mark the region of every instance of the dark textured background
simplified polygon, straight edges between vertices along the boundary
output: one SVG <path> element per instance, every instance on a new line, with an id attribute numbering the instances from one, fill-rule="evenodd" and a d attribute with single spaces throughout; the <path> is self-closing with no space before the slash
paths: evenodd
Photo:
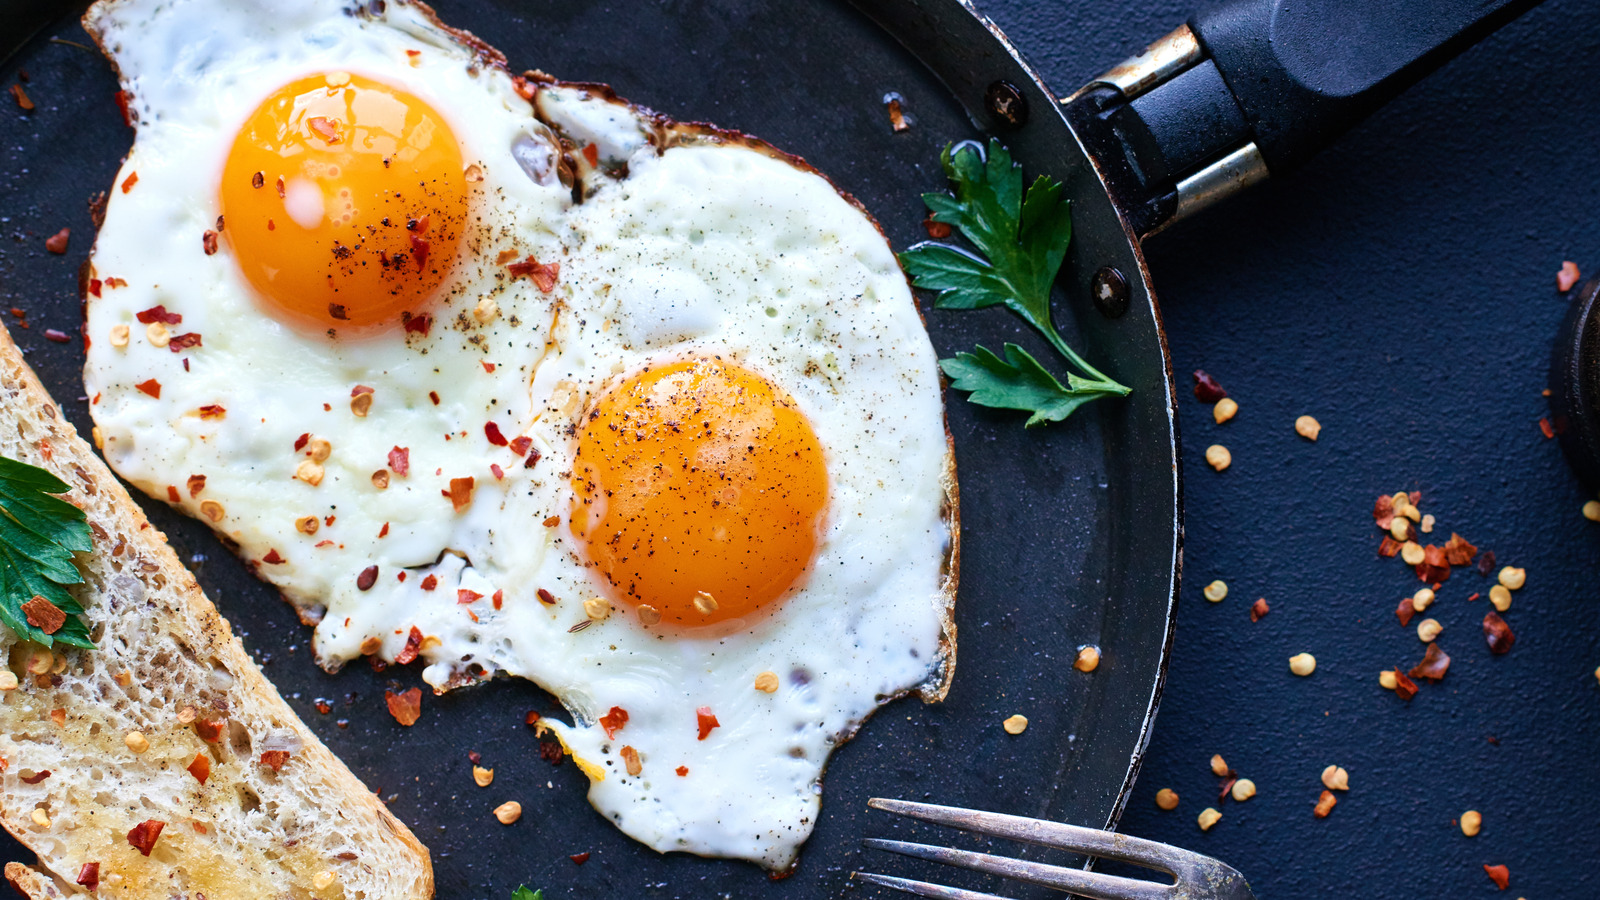
<path id="1" fill-rule="evenodd" d="M 1550 344 L 1565 306 L 1552 277 L 1564 258 L 1600 270 L 1600 149 L 1592 112 L 1600 106 L 1600 22 L 1591 3 L 1550 0 L 1427 79 L 1305 167 L 1147 244 L 1177 372 L 1210 371 L 1240 403 L 1239 417 L 1220 427 L 1191 395 L 1181 401 L 1187 520 L 1184 581 L 1175 651 L 1152 745 L 1121 830 L 1213 854 L 1246 872 L 1260 897 L 1459 898 L 1495 892 L 1480 865 L 1507 864 L 1513 897 L 1545 900 L 1600 897 L 1600 783 L 1596 750 L 1600 737 L 1600 633 L 1595 626 L 1600 527 L 1578 513 L 1587 497 L 1539 428 Z M 1379 669 L 1418 662 L 1424 647 L 1392 614 L 1398 600 L 1420 585 L 1396 560 L 1377 560 L 1370 507 L 1378 492 L 1419 489 L 1444 539 L 1452 529 L 1529 573 L 1507 616 L 1518 642 L 1507 657 L 1491 657 L 1480 634 L 1487 580 L 1458 571 L 1428 612 L 1446 626 L 1439 643 L 1454 659 L 1447 678 L 1406 704 L 1376 685 Z M 1173 27 L 1197 7 L 1185 2 L 987 0 L 982 5 L 1054 87 L 1064 93 Z M 1195 816 L 1216 801 L 1213 752 L 1259 785 L 1256 799 L 1222 805 L 1223 821 L 1203 834 Z M 1325 821 L 1312 818 L 1323 766 L 1347 767 L 1352 787 Z M 1304 680 L 1288 673 L 1287 657 L 1305 650 L 1318 657 L 1318 671 Z M 1234 465 L 1219 475 L 1201 457 L 1212 442 L 1230 447 Z M 1325 430 L 1313 445 L 1291 429 L 1300 413 L 1316 415 Z M 1467 808 L 1483 813 L 1483 832 L 1469 840 L 1453 824 Z M 1199 592 L 1214 577 L 1229 583 L 1229 598 L 1212 605 Z M 1181 794 L 1177 811 L 1158 811 L 1152 798 L 1164 786 Z M 1264 596 L 1273 612 L 1252 626 L 1246 610 Z"/>
<path id="2" fill-rule="evenodd" d="M 1513 898 L 1589 898 L 1600 894 L 1592 866 L 1600 840 L 1596 760 L 1599 650 L 1592 621 L 1598 526 L 1578 515 L 1585 497 L 1538 426 L 1549 344 L 1564 307 L 1552 277 L 1563 258 L 1600 270 L 1600 231 L 1592 220 L 1600 155 L 1590 118 L 1600 81 L 1600 18 L 1579 0 L 1550 0 L 1406 95 L 1308 167 L 1152 241 L 1148 247 L 1178 372 L 1207 368 L 1241 403 L 1240 417 L 1219 428 L 1204 405 L 1183 397 L 1188 537 L 1178 640 L 1161 718 L 1123 830 L 1215 854 L 1247 872 L 1262 898 L 1462 896 L 1493 889 L 1480 864 L 1510 865 Z M 1453 529 L 1530 573 L 1508 617 L 1519 638 L 1510 656 L 1491 658 L 1478 631 L 1486 601 L 1464 601 L 1488 585 L 1473 572 L 1457 573 L 1429 613 L 1446 625 L 1440 644 L 1456 659 L 1448 679 L 1405 704 L 1376 686 L 1379 669 L 1417 662 L 1423 646 L 1393 619 L 1394 603 L 1418 584 L 1398 562 L 1373 557 L 1372 498 L 1402 488 L 1420 490 L 1444 537 Z M 1065 92 L 1176 25 L 1193 7 L 1175 2 L 989 0 L 983 5 L 1055 87 Z M 321 686 L 360 729 L 378 712 L 341 699 L 355 679 L 369 702 L 382 679 L 311 675 L 302 646 L 267 669 L 274 678 Z M 1217 800 L 1207 760 L 1218 752 L 1261 790 L 1248 804 L 1227 803 L 1219 826 L 1201 834 L 1194 816 Z M 1349 768 L 1353 788 L 1326 821 L 1311 818 L 1323 765 Z M 952 737 L 950 753 L 969 762 L 976 783 L 1029 779 L 1026 767 L 994 772 L 988 737 L 974 758 Z M 359 771 L 382 769 L 404 746 L 339 748 Z M 247 644 L 293 645 L 296 628 L 281 609 Z M 437 816 L 457 798 L 400 798 L 402 816 Z M 520 728 L 481 742 L 498 759 L 527 750 Z M 1290 676 L 1285 660 L 1301 650 L 1316 654 L 1320 669 L 1308 680 Z M 1218 475 L 1200 457 L 1213 441 L 1232 448 L 1234 467 Z M 1309 411 L 1325 428 L 1314 446 L 1293 435 L 1293 418 Z M 210 545 L 197 526 L 169 528 L 186 556 Z M 1483 834 L 1467 840 L 1452 823 L 1468 807 L 1485 814 Z M 1232 596 L 1213 606 L 1198 591 L 1214 577 L 1228 581 Z M 842 873 L 802 868 L 800 878 L 820 878 L 819 895 L 834 893 Z M 1183 795 L 1177 812 L 1158 812 L 1152 797 L 1163 786 Z M 558 806 L 583 808 L 571 778 L 557 778 Z M 292 700 L 335 743 L 339 732 L 312 716 L 309 691 Z M 38 320 L 23 345 L 49 351 L 38 329 L 76 324 Z M 87 185 L 105 181 L 103 153 L 85 161 Z M 1253 626 L 1245 610 L 1263 596 L 1274 612 Z M 573 896 L 604 896 L 612 879 L 598 879 Z M 464 764 L 440 759 L 420 762 L 427 771 Z"/>

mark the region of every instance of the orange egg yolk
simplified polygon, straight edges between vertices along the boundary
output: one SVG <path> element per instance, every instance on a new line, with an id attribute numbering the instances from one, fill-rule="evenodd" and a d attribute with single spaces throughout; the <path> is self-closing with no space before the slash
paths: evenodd
<path id="1" fill-rule="evenodd" d="M 409 92 L 356 75 L 331 73 L 298 80 L 279 89 L 256 109 L 237 135 L 225 164 L 220 190 L 224 236 L 244 274 L 267 309 L 281 321 L 317 329 L 356 329 L 400 323 L 403 313 L 421 310 L 438 290 L 455 262 L 467 213 L 467 191 L 461 149 L 448 124 L 433 108 Z"/>
<path id="2" fill-rule="evenodd" d="M 810 565 L 823 525 L 829 488 L 822 447 L 808 420 L 786 394 L 755 372 L 723 361 L 689 360 L 654 368 L 625 380 L 600 398 L 579 432 L 572 482 L 571 532 L 612 587 L 611 599 L 634 606 L 647 624 L 659 613 L 662 621 L 693 628 L 769 612 Z"/>

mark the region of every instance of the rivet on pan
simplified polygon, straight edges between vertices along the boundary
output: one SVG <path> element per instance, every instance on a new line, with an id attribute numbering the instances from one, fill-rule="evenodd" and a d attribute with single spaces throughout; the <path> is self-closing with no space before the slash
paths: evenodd
<path id="1" fill-rule="evenodd" d="M 1129 304 L 1128 287 L 1126 280 L 1119 270 L 1111 266 L 1103 266 L 1095 273 L 1092 283 L 1092 294 L 1095 305 L 1100 312 L 1108 318 L 1118 318 L 1126 312 Z"/>
<path id="2" fill-rule="evenodd" d="M 1014 129 L 1019 128 L 1027 122 L 1029 113 L 1026 98 L 1016 86 L 1004 80 L 997 80 L 989 85 L 984 94 L 987 108 L 1000 124 Z"/>

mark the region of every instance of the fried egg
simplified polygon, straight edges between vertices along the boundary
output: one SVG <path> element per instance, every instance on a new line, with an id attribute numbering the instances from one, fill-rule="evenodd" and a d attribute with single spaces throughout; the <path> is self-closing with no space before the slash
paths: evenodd
<path id="1" fill-rule="evenodd" d="M 440 691 L 504 674 L 531 679 L 560 699 L 572 722 L 543 721 L 576 759 L 596 810 L 647 846 L 790 867 L 816 819 L 827 755 L 885 701 L 909 693 L 941 698 L 954 668 L 955 486 L 935 357 L 897 260 L 871 217 L 802 162 L 744 136 L 674 123 L 595 88 L 512 76 L 494 50 L 444 26 L 423 5 L 101 0 L 85 21 L 119 69 L 138 136 L 113 189 L 91 262 L 86 378 L 97 442 L 116 471 L 147 493 L 205 521 L 314 626 L 317 660 L 331 670 L 365 654 L 401 664 L 421 659 L 423 679 Z"/>

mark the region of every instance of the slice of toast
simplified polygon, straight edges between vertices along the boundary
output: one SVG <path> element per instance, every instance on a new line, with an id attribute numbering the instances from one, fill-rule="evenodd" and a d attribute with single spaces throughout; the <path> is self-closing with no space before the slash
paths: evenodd
<path id="1" fill-rule="evenodd" d="M 94 539 L 94 551 L 76 555 L 86 583 L 70 588 L 83 606 L 96 649 L 44 648 L 0 625 L 0 655 L 19 684 L 0 695 L 0 824 L 40 856 L 36 869 L 10 862 L 4 874 L 26 897 L 35 898 L 92 895 L 133 900 L 204 896 L 210 900 L 277 898 L 366 899 L 431 897 L 434 888 L 428 851 L 305 726 L 262 674 L 163 537 L 55 405 L 4 330 L 0 332 L 0 454 L 50 471 L 74 488 L 65 498 L 86 511 Z M 86 864 L 98 864 L 98 888 L 84 886 Z M 145 822 L 164 823 L 152 846 L 145 840 L 155 828 Z"/>

